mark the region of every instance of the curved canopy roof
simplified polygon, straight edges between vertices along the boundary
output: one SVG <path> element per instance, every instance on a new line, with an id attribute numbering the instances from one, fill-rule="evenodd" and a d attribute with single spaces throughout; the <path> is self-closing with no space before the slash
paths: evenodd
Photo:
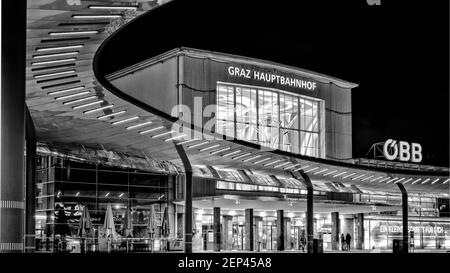
<path id="1" fill-rule="evenodd" d="M 130 100 L 125 90 L 114 90 L 105 77 L 111 69 L 103 67 L 102 56 L 110 57 L 117 41 L 114 37 L 129 38 L 130 45 L 139 41 L 139 37 L 133 37 L 135 24 L 142 24 L 143 20 L 129 21 L 136 17 L 163 20 L 162 15 L 170 9 L 170 3 L 160 10 L 156 1 L 127 1 L 98 1 L 34 0 L 28 1 L 27 26 L 26 102 L 35 124 L 38 140 L 47 143 L 77 144 L 100 149 L 106 149 L 137 156 L 147 156 L 182 165 L 175 148 L 176 143 L 165 137 L 155 137 L 155 134 L 139 134 L 136 128 L 162 128 L 159 134 L 169 131 L 172 124 L 176 120 L 145 104 Z M 408 190 L 418 192 L 448 193 L 449 185 L 449 171 L 430 171 L 387 169 L 296 155 L 281 151 L 263 151 L 256 145 L 237 140 L 231 141 L 224 140 L 216 134 L 214 139 L 209 141 L 198 140 L 183 144 L 193 165 L 213 165 L 218 168 L 255 169 L 268 174 L 277 174 L 281 176 L 289 176 L 289 172 L 302 169 L 317 181 L 337 181 L 351 183 L 376 190 L 397 191 L 393 184 L 397 182 L 404 183 Z M 145 51 L 154 57 L 170 48 L 176 48 L 177 44 L 162 43 L 160 47 Z M 221 153 L 213 153 L 203 147 L 214 146 L 216 150 L 225 147 L 230 147 L 230 151 L 240 151 L 233 156 L 225 156 Z M 161 29 L 149 28 L 148 35 L 153 37 L 155 41 L 162 40 L 156 35 L 162 33 Z M 115 55 L 119 59 L 127 58 L 129 51 L 115 51 Z M 135 57 L 130 57 L 130 65 L 136 63 Z M 94 57 L 99 58 L 94 64 Z"/>

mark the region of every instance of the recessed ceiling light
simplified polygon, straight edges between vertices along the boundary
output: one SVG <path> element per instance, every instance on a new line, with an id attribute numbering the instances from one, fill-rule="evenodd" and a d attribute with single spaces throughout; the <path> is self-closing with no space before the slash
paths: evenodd
<path id="1" fill-rule="evenodd" d="M 145 122 L 138 124 L 126 127 L 127 130 L 130 130 L 142 127 L 146 125 L 152 124 L 154 122 L 150 121 L 146 121 L 148 122 Z"/>
<path id="2" fill-rule="evenodd" d="M 158 130 L 160 130 L 164 128 L 163 126 L 158 126 L 160 127 L 157 127 L 143 131 L 140 131 L 139 134 L 144 134 Z"/>
<path id="3" fill-rule="evenodd" d="M 192 141 L 201 140 L 197 138 L 194 138 L 192 139 L 187 140 L 177 143 L 177 145 L 181 145 L 192 142 Z"/>
<path id="4" fill-rule="evenodd" d="M 93 95 L 95 96 L 91 96 L 87 97 L 74 100 L 70 101 L 63 102 L 63 105 L 70 105 L 78 103 L 85 101 L 91 100 L 97 98 L 97 96 Z"/>
<path id="5" fill-rule="evenodd" d="M 186 134 L 182 134 L 175 136 L 164 140 L 164 141 L 168 141 L 175 140 L 181 138 L 186 137 Z"/>
<path id="6" fill-rule="evenodd" d="M 216 144 L 214 145 L 200 149 L 200 151 L 205 151 L 216 148 L 216 147 L 220 147 L 220 144 Z"/>
<path id="7" fill-rule="evenodd" d="M 117 5 L 112 6 L 102 5 L 89 5 L 88 7 L 89 9 L 104 10 L 137 10 L 138 6 L 121 6 Z"/>
<path id="8" fill-rule="evenodd" d="M 48 77 L 63 75 L 75 73 L 77 71 L 75 70 L 66 70 L 68 71 L 63 71 L 51 73 L 41 74 L 34 75 L 33 77 L 36 79 Z"/>
<path id="9" fill-rule="evenodd" d="M 271 159 L 272 158 L 264 158 L 266 159 L 262 159 L 255 162 L 252 164 L 258 164 Z"/>
<path id="10" fill-rule="evenodd" d="M 63 46 L 51 47 L 37 48 L 36 51 L 39 52 L 55 51 L 69 49 L 74 49 L 81 48 L 85 45 L 71 45 L 69 46 Z"/>
<path id="11" fill-rule="evenodd" d="M 115 116 L 123 114 L 127 112 L 126 110 L 122 110 L 122 111 L 115 112 L 113 113 L 98 117 L 99 120 L 104 119 Z"/>
<path id="12" fill-rule="evenodd" d="M 231 158 L 234 159 L 232 160 L 236 160 L 247 156 L 251 155 L 251 153 L 245 153 L 237 156 Z"/>
<path id="13" fill-rule="evenodd" d="M 56 36 L 73 35 L 79 35 L 96 34 L 100 32 L 97 30 L 90 30 L 88 31 L 77 31 L 59 32 L 50 32 L 49 35 L 52 36 Z"/>
<path id="14" fill-rule="evenodd" d="M 140 116 L 135 116 L 133 117 L 127 118 L 122 120 L 111 122 L 112 125 L 116 125 L 125 123 L 133 121 L 140 118 L 138 117 Z"/>
<path id="15" fill-rule="evenodd" d="M 237 154 L 241 152 L 241 150 L 237 150 L 226 154 L 223 154 L 222 157 L 226 157 Z"/>
<path id="16" fill-rule="evenodd" d="M 74 91 L 81 90 L 85 88 L 85 86 L 79 86 L 71 88 L 55 91 L 53 91 L 46 93 L 49 95 L 56 95 L 60 94 Z"/>
<path id="17" fill-rule="evenodd" d="M 243 160 L 243 162 L 247 162 L 252 160 L 255 159 L 256 159 L 262 156 L 263 155 L 258 155 L 251 157 Z"/>
<path id="18" fill-rule="evenodd" d="M 225 147 L 227 148 L 223 148 L 209 153 L 212 155 L 220 153 L 231 149 L 231 147 Z"/>
<path id="19" fill-rule="evenodd" d="M 89 114 L 101 111 L 107 109 L 111 108 L 115 105 L 112 104 L 98 108 L 90 110 L 84 111 L 83 114 Z"/>
<path id="20" fill-rule="evenodd" d="M 98 104 L 99 104 L 105 101 L 101 100 L 100 100 L 98 101 L 85 104 L 72 107 L 74 110 L 83 108 Z"/>
<path id="21" fill-rule="evenodd" d="M 76 15 L 72 15 L 72 18 L 79 19 L 94 19 L 111 18 L 120 18 L 123 16 L 120 14 L 113 14 L 91 15 L 83 14 L 80 14 Z"/>
<path id="22" fill-rule="evenodd" d="M 57 57 L 73 55 L 76 55 L 80 52 L 76 51 L 71 51 L 69 52 L 58 53 L 50 54 L 36 55 L 32 56 L 33 59 L 48 58 L 53 57 Z"/>
<path id="23" fill-rule="evenodd" d="M 77 59 L 75 58 L 64 58 L 66 59 L 61 59 L 48 61 L 34 62 L 31 63 L 31 65 L 40 65 L 49 64 L 65 62 L 71 61 L 75 61 Z"/>
<path id="24" fill-rule="evenodd" d="M 56 99 L 54 100 L 62 100 L 71 98 L 81 96 L 87 94 L 91 93 L 89 92 L 91 91 L 85 91 L 77 93 L 64 96 L 54 98 Z"/>
<path id="25" fill-rule="evenodd" d="M 175 133 L 175 131 L 170 131 L 162 133 L 156 135 L 150 136 L 153 138 L 158 138 L 164 136 L 168 134 Z"/>

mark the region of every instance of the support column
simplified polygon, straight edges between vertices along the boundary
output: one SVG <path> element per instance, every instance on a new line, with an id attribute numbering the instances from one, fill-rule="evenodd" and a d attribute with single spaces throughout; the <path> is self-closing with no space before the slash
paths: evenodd
<path id="1" fill-rule="evenodd" d="M 249 251 L 253 251 L 254 249 L 254 230 L 253 228 L 254 224 L 253 209 L 245 209 L 245 250 Z"/>
<path id="2" fill-rule="evenodd" d="M 332 250 L 339 250 L 340 230 L 340 225 L 339 212 L 332 212 L 331 215 L 331 221 L 332 225 L 331 234 L 331 244 Z"/>
<path id="3" fill-rule="evenodd" d="M 25 117 L 25 61 L 26 39 L 26 0 L 16 0 L 14 1 L 1 1 L 0 16 L 1 37 L 0 93 L 0 252 L 22 252 L 24 248 L 24 218 L 25 214 L 24 191 L 24 161 Z"/>
<path id="4" fill-rule="evenodd" d="M 399 183 L 396 183 L 400 190 L 402 194 L 402 224 L 403 228 L 402 232 L 403 242 L 403 249 L 402 249 L 404 253 L 408 253 L 409 247 L 408 225 L 408 194 L 403 184 Z"/>
<path id="5" fill-rule="evenodd" d="M 361 250 L 364 248 L 364 214 L 362 213 L 360 213 L 356 215 L 355 224 L 356 233 L 355 240 L 355 248 Z"/>
<path id="6" fill-rule="evenodd" d="M 192 253 L 192 248 L 193 226 L 192 224 L 193 220 L 192 195 L 192 168 L 186 153 L 182 145 L 178 145 L 174 145 L 181 160 L 183 164 L 185 171 L 185 176 L 184 199 L 185 204 L 184 213 L 184 249 L 185 253 Z"/>
<path id="7" fill-rule="evenodd" d="M 220 215 L 220 207 L 214 207 L 213 210 L 213 228 L 214 236 L 213 241 L 214 247 L 213 245 L 214 251 L 220 251 L 221 249 L 221 234 Z"/>
<path id="8" fill-rule="evenodd" d="M 313 185 L 309 177 L 303 170 L 299 170 L 299 172 L 303 180 L 299 179 L 295 173 L 291 172 L 292 176 L 297 179 L 303 183 L 304 183 L 307 188 L 307 199 L 306 220 L 307 252 L 309 253 L 313 253 L 313 239 L 314 235 L 313 212 Z"/>
<path id="9" fill-rule="evenodd" d="M 277 224 L 276 222 L 277 228 L 277 250 L 285 250 L 285 239 L 284 241 L 285 234 L 285 230 L 284 225 L 285 227 L 284 216 L 284 211 L 282 210 L 277 210 Z"/>
<path id="10" fill-rule="evenodd" d="M 36 159 L 36 149 L 35 128 L 29 112 L 27 107 L 26 112 L 26 179 L 26 196 L 25 200 L 26 204 L 25 232 L 25 252 L 30 253 L 34 252 L 35 248 L 35 216 L 36 188 L 35 181 Z"/>

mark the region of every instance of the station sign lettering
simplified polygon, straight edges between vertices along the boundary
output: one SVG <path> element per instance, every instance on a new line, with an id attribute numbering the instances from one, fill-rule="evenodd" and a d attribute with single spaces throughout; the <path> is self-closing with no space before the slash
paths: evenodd
<path id="1" fill-rule="evenodd" d="M 437 226 L 439 225 L 433 226 L 428 225 L 426 226 L 409 226 L 408 228 L 408 232 L 412 232 L 419 233 L 422 231 L 422 233 L 433 234 L 438 233 L 436 234 L 444 233 L 444 228 L 441 226 Z M 396 233 L 402 232 L 403 226 L 401 225 L 390 225 L 388 226 L 384 225 L 380 225 L 379 228 L 380 232 L 385 233 L 387 232 Z"/>
<path id="2" fill-rule="evenodd" d="M 389 160 L 393 160 L 397 159 L 401 161 L 411 161 L 417 163 L 422 162 L 422 146 L 417 143 L 413 143 L 409 144 L 408 142 L 402 141 L 398 141 L 391 139 L 387 139 L 383 146 L 383 154 L 385 158 Z"/>
<path id="3" fill-rule="evenodd" d="M 302 89 L 311 91 L 315 90 L 317 86 L 316 82 L 312 81 L 279 74 L 275 72 L 271 72 L 263 71 L 251 68 L 247 68 L 234 66 L 229 66 L 227 70 L 228 75 L 252 80 L 261 81 L 269 83 L 273 83 L 279 85 Z"/>

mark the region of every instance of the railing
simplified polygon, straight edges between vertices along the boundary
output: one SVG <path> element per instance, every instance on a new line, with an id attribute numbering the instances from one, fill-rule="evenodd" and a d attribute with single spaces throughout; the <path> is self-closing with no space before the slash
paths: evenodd
<path id="1" fill-rule="evenodd" d="M 44 237 L 42 238 L 37 238 L 36 245 L 36 252 L 62 252 L 75 253 L 98 252 L 125 252 L 129 253 L 134 252 L 157 252 L 180 251 L 183 249 L 182 239 L 178 238 L 151 238 L 147 237 L 143 238 L 119 238 L 115 240 L 111 240 L 104 238 L 99 239 L 97 238 L 91 238 L 71 237 L 64 240 L 59 240 L 52 237 Z"/>

